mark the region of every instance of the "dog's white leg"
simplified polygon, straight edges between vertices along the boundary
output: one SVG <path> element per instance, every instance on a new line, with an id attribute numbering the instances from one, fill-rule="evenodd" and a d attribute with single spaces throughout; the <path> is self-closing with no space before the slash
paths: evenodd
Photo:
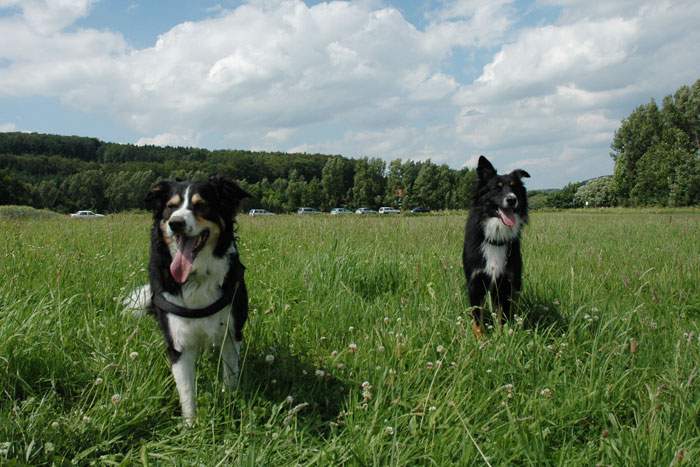
<path id="1" fill-rule="evenodd" d="M 192 351 L 185 351 L 180 356 L 176 362 L 172 364 L 172 371 L 178 392 L 182 410 L 182 415 L 187 425 L 193 426 L 196 411 L 195 376 L 195 367 L 197 356 L 196 352 Z"/>
<path id="2" fill-rule="evenodd" d="M 235 341 L 232 336 L 228 335 L 225 339 L 222 351 L 223 373 L 223 378 L 225 385 L 229 388 L 234 388 L 238 385 L 240 352 L 242 341 Z"/>

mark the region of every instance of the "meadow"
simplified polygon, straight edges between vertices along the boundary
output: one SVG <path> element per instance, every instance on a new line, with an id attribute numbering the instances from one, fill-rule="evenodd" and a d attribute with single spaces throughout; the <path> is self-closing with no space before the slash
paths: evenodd
<path id="1" fill-rule="evenodd" d="M 99 221 L 51 219 L 1 221 L 0 268 L 0 464 L 299 465 L 697 465 L 700 454 L 700 211 L 646 211 L 617 209 L 534 213 L 524 235 L 525 287 L 514 322 L 495 329 L 481 342 L 472 335 L 460 261 L 465 215 L 378 218 L 277 216 L 269 218 L 240 217 L 238 232 L 251 300 L 239 390 L 224 391 L 214 356 L 201 358 L 198 375 L 198 421 L 192 429 L 184 427 L 161 336 L 151 317 L 135 318 L 122 312 L 120 300 L 130 289 L 145 282 L 150 218 L 144 214 L 114 215 Z"/>

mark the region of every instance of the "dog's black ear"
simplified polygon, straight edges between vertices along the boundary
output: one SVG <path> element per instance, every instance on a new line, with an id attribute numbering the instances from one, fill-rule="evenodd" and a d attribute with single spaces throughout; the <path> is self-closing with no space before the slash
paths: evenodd
<path id="1" fill-rule="evenodd" d="M 160 181 L 154 184 L 146 195 L 145 199 L 145 203 L 147 207 L 155 212 L 161 210 L 171 190 L 171 182 L 166 180 Z"/>
<path id="2" fill-rule="evenodd" d="M 516 169 L 511 172 L 511 176 L 512 175 L 518 178 L 530 178 L 530 174 L 526 171 L 521 169 Z"/>
<path id="3" fill-rule="evenodd" d="M 491 178 L 496 176 L 496 170 L 487 158 L 482 155 L 478 159 L 477 173 L 479 180 L 487 180 Z"/>
<path id="4" fill-rule="evenodd" d="M 246 198 L 250 198 L 252 196 L 241 188 L 238 184 L 219 175 L 214 175 L 209 178 L 209 183 L 213 186 L 222 205 L 230 208 L 235 211 L 239 206 L 241 201 Z"/>

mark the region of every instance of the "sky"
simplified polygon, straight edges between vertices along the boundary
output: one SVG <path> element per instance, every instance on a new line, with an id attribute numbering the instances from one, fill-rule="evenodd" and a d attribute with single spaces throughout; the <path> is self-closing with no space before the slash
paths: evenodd
<path id="1" fill-rule="evenodd" d="M 700 77 L 700 1 L 590 0 L 368 0 L 327 2 L 294 0 L 206 1 L 162 0 L 0 0 L 0 131 L 22 131 L 91 136 L 112 142 L 336 154 L 347 156 L 430 160 L 457 168 L 474 166 L 480 154 L 486 155 L 502 173 L 519 167 L 531 173 L 530 188 L 551 188 L 611 173 L 610 142 L 621 121 L 638 105 L 658 100 Z"/>

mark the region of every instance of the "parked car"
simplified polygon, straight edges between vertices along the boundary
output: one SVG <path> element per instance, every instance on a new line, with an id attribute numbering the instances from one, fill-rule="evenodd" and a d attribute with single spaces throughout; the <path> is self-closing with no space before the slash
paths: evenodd
<path id="1" fill-rule="evenodd" d="M 416 207 L 412 209 L 411 208 L 411 213 L 415 213 L 413 214 L 420 213 L 426 213 L 430 212 L 430 210 L 429 208 L 421 207 Z"/>
<path id="2" fill-rule="evenodd" d="M 361 207 L 363 208 L 358 208 L 355 212 L 355 214 L 363 215 L 372 214 L 376 214 L 376 211 L 369 208 Z"/>
<path id="3" fill-rule="evenodd" d="M 400 214 L 400 210 L 396 209 L 392 207 L 380 207 L 378 213 L 380 214 L 384 214 L 388 215 L 393 214 Z"/>
<path id="4" fill-rule="evenodd" d="M 301 215 L 316 214 L 320 214 L 320 210 L 315 208 L 307 207 L 301 207 L 297 209 L 297 214 Z"/>
<path id="5" fill-rule="evenodd" d="M 249 212 L 249 216 L 271 216 L 275 214 L 271 212 L 264 209 L 251 209 Z"/>
<path id="6" fill-rule="evenodd" d="M 341 208 L 343 207 L 339 208 L 333 208 L 330 210 L 330 214 L 333 215 L 339 215 L 350 214 L 353 212 L 352 211 L 346 208 Z"/>
<path id="7" fill-rule="evenodd" d="M 72 218 L 79 218 L 84 219 L 93 218 L 102 218 L 106 216 L 99 214 L 98 214 L 91 211 L 87 211 L 83 210 L 84 211 L 78 211 L 75 213 L 70 214 L 71 219 Z"/>

